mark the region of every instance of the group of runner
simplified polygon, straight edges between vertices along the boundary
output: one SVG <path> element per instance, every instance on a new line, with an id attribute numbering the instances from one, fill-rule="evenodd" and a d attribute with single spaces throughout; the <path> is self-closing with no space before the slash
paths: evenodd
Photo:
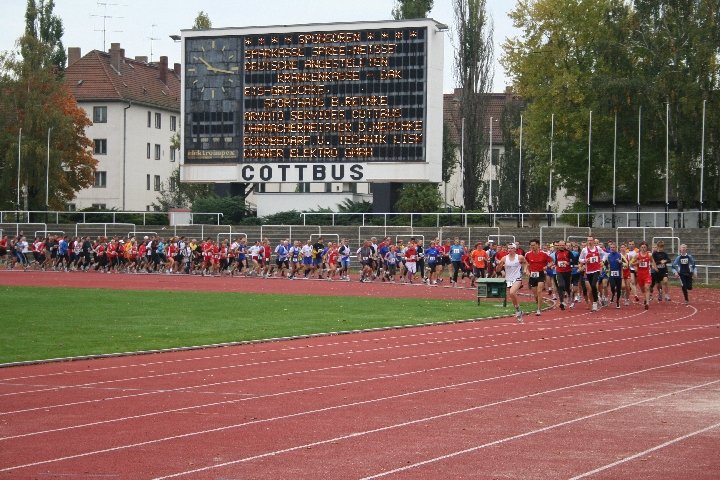
<path id="1" fill-rule="evenodd" d="M 613 303 L 619 310 L 622 300 L 625 305 L 630 305 L 632 295 L 637 303 L 642 298 L 644 309 L 649 309 L 653 291 L 657 289 L 657 302 L 671 301 L 668 278 L 671 270 L 680 281 L 685 303 L 689 304 L 688 292 L 692 289 L 693 279 L 697 272 L 695 260 L 688 252 L 685 244 L 679 245 L 679 254 L 672 261 L 664 248 L 664 242 L 660 241 L 652 247 L 643 240 L 636 248 L 634 240 L 619 246 L 612 240 L 604 244 L 598 239 L 589 236 L 586 242 L 568 244 L 562 240 L 549 245 L 544 250 L 537 239 L 530 242 L 530 251 L 524 254 L 519 253 L 515 244 L 507 244 L 507 253 L 498 260 L 496 270 L 503 270 L 509 291 L 508 296 L 515 307 L 517 320 L 522 323 L 523 312 L 520 308 L 517 292 L 522 286 L 523 275 L 528 276 L 528 285 L 537 304 L 536 315 L 541 315 L 544 289 L 547 285 L 551 294 L 554 286 L 557 291 L 560 309 L 572 308 L 583 299 L 592 312 Z"/>
<path id="2" fill-rule="evenodd" d="M 524 276 L 528 276 L 528 285 L 537 304 L 536 315 L 540 315 L 545 291 L 559 301 L 559 309 L 574 308 L 583 298 L 592 312 L 611 303 L 630 305 L 631 296 L 638 302 L 643 298 L 644 308 L 648 309 L 655 288 L 658 302 L 671 300 L 668 281 L 670 268 L 681 282 L 685 303 L 689 302 L 688 291 L 692 289 L 692 280 L 697 271 L 694 259 L 683 243 L 674 261 L 666 254 L 662 240 L 652 247 L 643 241 L 637 246 L 631 241 L 617 245 L 612 241 L 604 243 L 592 237 L 581 243 L 567 243 L 562 240 L 544 246 L 532 239 L 527 253 L 516 242 L 497 247 L 493 241 L 477 242 L 471 250 L 462 239 L 431 240 L 426 247 L 422 238 L 410 237 L 406 244 L 401 238 L 368 238 L 353 252 L 347 239 L 325 243 L 322 237 L 300 241 L 283 240 L 273 247 L 267 238 L 252 243 L 245 237 L 215 240 L 208 238 L 201 242 L 184 237 L 100 238 L 59 236 L 37 237 L 31 242 L 21 234 L 15 237 L 0 237 L 0 262 L 6 263 L 8 268 L 78 271 L 170 273 L 208 275 L 237 275 L 350 281 L 351 257 L 355 256 L 360 269 L 360 282 L 421 282 L 434 287 L 447 278 L 451 287 L 474 286 L 477 278 L 505 277 L 509 297 L 515 307 L 518 321 L 523 321 L 517 294 Z"/>

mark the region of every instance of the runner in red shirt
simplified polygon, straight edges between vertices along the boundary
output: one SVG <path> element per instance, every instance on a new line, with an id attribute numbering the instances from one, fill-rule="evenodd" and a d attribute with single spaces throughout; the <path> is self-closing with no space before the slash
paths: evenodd
<path id="1" fill-rule="evenodd" d="M 650 253 L 648 251 L 647 244 L 644 240 L 640 245 L 639 253 L 633 258 L 631 265 L 634 265 L 636 269 L 636 279 L 637 285 L 644 295 L 645 299 L 644 306 L 645 310 L 649 310 L 649 304 L 651 292 L 650 286 L 652 282 L 651 271 L 656 269 L 656 265 Z"/>
<path id="2" fill-rule="evenodd" d="M 579 260 L 579 263 L 584 266 L 584 270 L 586 275 L 586 282 L 590 284 L 593 300 L 591 311 L 597 311 L 598 307 L 598 289 L 597 285 L 602 267 L 603 263 L 603 253 L 599 247 L 595 245 L 594 238 L 589 236 L 587 240 L 587 245 L 581 252 Z"/>
<path id="3" fill-rule="evenodd" d="M 545 279 L 546 277 L 545 271 L 548 266 L 553 264 L 552 258 L 545 252 L 540 249 L 540 241 L 534 238 L 530 243 L 531 251 L 525 254 L 526 263 L 526 273 L 529 277 L 529 286 L 535 297 L 537 305 L 536 316 L 540 316 L 542 307 L 542 294 L 544 290 Z"/>

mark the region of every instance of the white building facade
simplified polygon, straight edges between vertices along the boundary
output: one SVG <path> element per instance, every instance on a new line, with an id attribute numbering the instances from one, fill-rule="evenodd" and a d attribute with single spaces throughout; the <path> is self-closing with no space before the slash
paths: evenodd
<path id="1" fill-rule="evenodd" d="M 112 45 L 108 53 L 93 51 L 81 58 L 79 49 L 69 49 L 66 81 L 79 105 L 94 123 L 84 132 L 94 143 L 94 157 L 98 162 L 93 186 L 78 192 L 74 201 L 67 206 L 72 210 L 91 208 L 114 209 L 122 211 L 150 211 L 162 188 L 174 188 L 170 185 L 172 172 L 179 164 L 179 150 L 171 148 L 172 138 L 180 128 L 179 79 L 179 65 L 173 70 L 167 69 L 167 57 L 161 57 L 160 64 L 148 64 L 146 58 L 127 59 L 117 43 Z"/>

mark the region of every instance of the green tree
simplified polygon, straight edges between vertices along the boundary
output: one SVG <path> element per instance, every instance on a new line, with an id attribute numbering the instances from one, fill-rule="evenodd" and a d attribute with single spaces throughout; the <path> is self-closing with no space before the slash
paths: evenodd
<path id="1" fill-rule="evenodd" d="M 447 122 L 443 122 L 442 173 L 442 181 L 445 183 L 449 182 L 456 168 L 458 163 L 456 154 L 457 150 L 457 146 L 450 136 L 450 126 Z"/>
<path id="2" fill-rule="evenodd" d="M 26 207 L 31 210 L 46 210 L 46 200 L 51 209 L 64 209 L 66 203 L 74 198 L 76 192 L 91 185 L 97 163 L 92 156 L 92 143 L 85 135 L 84 130 L 91 122 L 64 85 L 60 75 L 56 49 L 63 44 L 52 33 L 62 32 L 61 23 L 53 14 L 54 2 L 40 2 L 39 6 L 29 0 L 26 14 L 27 32 L 18 42 L 22 58 L 5 52 L 0 65 L 0 76 L 4 93 L 0 98 L 0 151 L 4 153 L 0 158 L 0 205 L 5 209 Z M 15 181 L 18 177 L 25 194 L 21 205 L 16 205 L 17 188 Z M 20 173 L 17 169 L 18 140 L 22 144 Z"/>
<path id="3" fill-rule="evenodd" d="M 199 183 L 180 182 L 180 172 L 179 167 L 173 170 L 167 182 L 163 182 L 158 196 L 152 206 L 161 211 L 167 211 L 171 208 L 190 208 L 197 199 L 207 197 L 213 195 L 213 189 L 211 184 Z"/>
<path id="4" fill-rule="evenodd" d="M 195 30 L 204 30 L 212 28 L 212 23 L 207 13 L 201 10 L 196 17 L 193 24 L 192 29 Z"/>
<path id="5" fill-rule="evenodd" d="M 443 201 L 436 184 L 417 183 L 403 185 L 397 201 L 395 204 L 395 210 L 402 213 L 425 212 L 435 212 L 440 209 Z"/>
<path id="6" fill-rule="evenodd" d="M 642 107 L 641 164 L 642 173 L 640 189 L 643 200 L 664 203 L 665 182 L 666 126 L 669 132 L 671 197 L 678 198 L 680 206 L 694 203 L 697 198 L 697 181 L 703 99 L 708 101 L 708 132 L 718 128 L 718 59 L 720 54 L 718 2 L 710 0 L 687 2 L 639 0 L 630 4 L 622 0 L 538 0 L 519 2 L 510 15 L 522 35 L 505 41 L 503 63 L 513 80 L 518 93 L 527 101 L 525 137 L 528 153 L 542 159 L 549 159 L 550 116 L 555 115 L 554 160 L 555 186 L 566 188 L 569 195 L 585 203 L 587 187 L 589 117 L 592 111 L 591 196 L 593 203 L 612 201 L 615 122 L 617 117 L 617 202 L 633 202 L 637 192 L 638 133 L 639 111 Z M 706 144 L 706 177 L 717 193 L 718 137 L 709 133 Z M 666 124 L 666 104 L 670 104 L 670 124 Z"/>
<path id="7" fill-rule="evenodd" d="M 64 30 L 61 19 L 54 12 L 55 0 L 28 0 L 25 15 L 25 35 L 21 41 L 21 54 L 26 63 L 26 67 L 30 69 L 40 69 L 51 68 L 60 74 L 64 71 L 67 58 L 62 41 Z M 38 48 L 38 42 L 48 50 L 42 55 L 35 55 L 33 50 Z"/>
<path id="8" fill-rule="evenodd" d="M 492 85 L 493 35 L 492 23 L 487 13 L 485 0 L 453 0 L 453 4 L 457 35 L 457 45 L 455 57 L 454 73 L 458 84 L 461 88 L 460 109 L 459 118 L 465 121 L 463 185 L 464 207 L 469 210 L 477 209 L 487 189 L 482 179 L 490 163 L 487 155 L 488 137 L 485 129 L 488 93 Z M 461 131 L 460 125 L 454 127 Z"/>
<path id="9" fill-rule="evenodd" d="M 433 8 L 434 0 L 397 0 L 392 11 L 393 18 L 396 20 L 420 18 L 425 18 L 429 12 Z"/>

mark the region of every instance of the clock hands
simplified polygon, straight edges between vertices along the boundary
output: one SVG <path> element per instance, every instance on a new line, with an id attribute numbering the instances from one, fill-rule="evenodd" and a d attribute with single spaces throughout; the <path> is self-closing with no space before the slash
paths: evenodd
<path id="1" fill-rule="evenodd" d="M 193 57 L 203 63 L 206 67 L 209 72 L 219 73 L 234 74 L 236 73 L 234 71 L 228 70 L 218 68 L 212 65 L 204 59 L 203 58 Z"/>

